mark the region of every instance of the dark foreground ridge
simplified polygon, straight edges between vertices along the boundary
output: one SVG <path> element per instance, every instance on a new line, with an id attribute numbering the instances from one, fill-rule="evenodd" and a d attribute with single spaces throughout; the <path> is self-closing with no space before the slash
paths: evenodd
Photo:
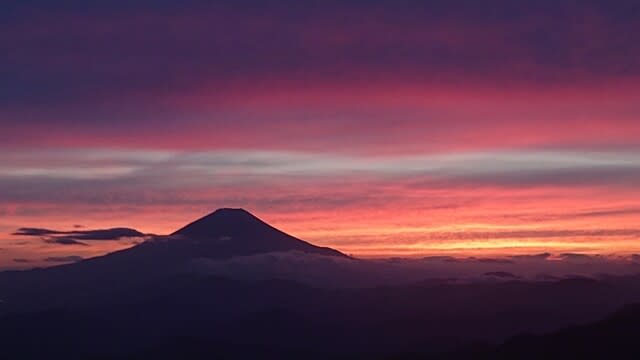
<path id="1" fill-rule="evenodd" d="M 630 304 L 599 321 L 583 325 L 570 326 L 558 331 L 543 335 L 519 335 L 510 339 L 500 346 L 489 346 L 484 348 L 468 349 L 457 353 L 458 357 L 481 359 L 591 359 L 636 359 L 640 357 L 640 348 L 637 343 L 640 338 L 640 304 Z M 425 356 L 414 356 L 416 360 Z"/>

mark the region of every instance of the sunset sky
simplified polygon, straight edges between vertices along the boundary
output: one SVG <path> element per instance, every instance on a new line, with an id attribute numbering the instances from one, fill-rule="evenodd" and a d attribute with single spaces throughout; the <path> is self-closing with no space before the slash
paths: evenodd
<path id="1" fill-rule="evenodd" d="M 424 256 L 436 254 L 471 256 L 549 252 L 624 254 L 640 252 L 640 40 L 640 3 L 636 1 L 491 0 L 483 1 L 288 1 L 273 2 L 229 1 L 183 1 L 178 4 L 162 1 L 8 1 L 0 16 L 0 268 L 19 267 L 72 255 L 86 257 L 131 245 L 136 239 L 88 240 L 85 245 L 55 243 L 39 237 L 10 235 L 21 227 L 79 231 L 127 226 L 145 233 L 166 234 L 220 207 L 243 207 L 278 228 L 319 245 L 330 246 L 358 256 Z"/>

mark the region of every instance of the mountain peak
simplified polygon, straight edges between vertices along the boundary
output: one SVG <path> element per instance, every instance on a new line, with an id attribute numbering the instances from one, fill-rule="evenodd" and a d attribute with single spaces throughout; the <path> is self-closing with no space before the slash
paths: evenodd
<path id="1" fill-rule="evenodd" d="M 216 214 L 220 215 L 233 214 L 239 214 L 252 215 L 250 212 L 242 208 L 220 208 L 209 214 L 211 215 Z"/>
<path id="2" fill-rule="evenodd" d="M 203 239 L 218 236 L 226 236 L 221 234 L 226 232 L 230 235 L 241 230 L 251 224 L 269 226 L 246 210 L 241 208 L 221 208 L 199 219 L 176 231 L 171 235 L 181 235 L 186 237 Z"/>
<path id="3" fill-rule="evenodd" d="M 248 211 L 242 208 L 220 208 L 200 219 L 197 221 L 208 219 L 216 218 L 220 219 L 221 218 L 227 220 L 231 220 L 235 219 L 237 220 L 242 219 L 249 220 L 249 219 L 253 220 L 258 218 Z"/>

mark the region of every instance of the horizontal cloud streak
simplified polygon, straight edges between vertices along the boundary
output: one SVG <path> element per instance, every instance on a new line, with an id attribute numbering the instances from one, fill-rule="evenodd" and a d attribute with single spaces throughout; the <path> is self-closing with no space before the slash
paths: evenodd
<path id="1" fill-rule="evenodd" d="M 629 150 L 592 152 L 565 150 L 529 150 L 446 154 L 374 157 L 358 157 L 339 155 L 291 152 L 256 151 L 182 152 L 144 152 L 130 151 L 130 160 L 120 153 L 110 157 L 111 152 L 90 150 L 78 153 L 29 153 L 0 155 L 0 160 L 9 163 L 16 157 L 29 165 L 14 164 L 0 170 L 0 182 L 7 183 L 43 179 L 50 183 L 58 181 L 101 181 L 105 183 L 125 179 L 134 184 L 136 178 L 149 178 L 173 175 L 166 184 L 177 184 L 181 180 L 191 184 L 218 182 L 224 183 L 225 178 L 237 176 L 249 182 L 253 176 L 261 181 L 268 177 L 359 176 L 357 175 L 412 177 L 431 177 L 435 179 L 454 180 L 458 179 L 501 184 L 517 183 L 523 185 L 543 183 L 553 184 L 578 183 L 615 183 L 621 180 L 637 180 L 640 170 L 640 150 Z M 128 172 L 116 173 L 120 168 L 131 168 Z"/>
<path id="2" fill-rule="evenodd" d="M 127 228 L 118 228 L 91 230 L 81 230 L 65 231 L 53 230 L 42 228 L 20 228 L 13 233 L 12 236 L 23 237 L 28 237 L 40 239 L 48 244 L 89 246 L 88 241 L 118 241 L 126 239 L 137 238 L 143 239 L 146 235 L 136 230 Z"/>
<path id="3" fill-rule="evenodd" d="M 36 228 L 20 228 L 12 235 L 23 236 L 46 236 L 65 235 L 64 238 L 78 240 L 119 240 L 128 237 L 141 237 L 145 235 L 134 229 L 122 228 L 103 229 L 95 230 L 62 231 Z"/>

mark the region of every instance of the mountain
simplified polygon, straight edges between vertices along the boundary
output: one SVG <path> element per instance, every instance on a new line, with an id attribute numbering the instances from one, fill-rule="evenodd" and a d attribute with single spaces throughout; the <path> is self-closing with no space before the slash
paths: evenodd
<path id="1" fill-rule="evenodd" d="M 237 209 L 223 208 L 189 224 L 170 235 L 178 241 L 183 240 L 183 244 L 191 246 L 197 246 L 198 256 L 213 257 L 221 257 L 243 255 L 250 255 L 259 253 L 297 251 L 322 255 L 347 257 L 339 251 L 329 248 L 316 246 L 287 234 L 269 225 L 244 209 Z"/>
<path id="2" fill-rule="evenodd" d="M 336 250 L 329 248 L 316 246 L 287 234 L 267 224 L 244 209 L 231 209 L 226 208 L 218 210 L 191 223 L 167 236 L 160 236 L 133 247 L 98 258 L 95 262 L 118 263 L 119 269 L 144 266 L 141 271 L 179 272 L 187 270 L 193 260 L 200 259 L 222 260 L 235 257 L 276 252 L 285 252 L 294 251 L 329 256 L 348 258 L 349 257 Z"/>
<path id="3" fill-rule="evenodd" d="M 181 272 L 188 269 L 191 261 L 197 259 L 228 259 L 233 257 L 276 252 L 287 252 L 292 251 L 345 258 L 350 258 L 339 251 L 326 247 L 319 247 L 289 235 L 269 225 L 244 209 L 236 209 L 222 208 L 191 223 L 167 236 L 157 236 L 136 246 L 99 257 L 66 266 L 75 268 L 90 267 L 84 270 L 89 272 L 99 269 L 131 274 Z"/>
<path id="4" fill-rule="evenodd" d="M 244 209 L 220 209 L 188 225 L 167 236 L 157 236 L 133 247 L 75 263 L 40 269 L 0 273 L 0 300 L 0 315 L 5 312 L 39 309 L 58 304 L 100 302 L 121 292 L 125 293 L 141 284 L 153 282 L 170 276 L 192 272 L 192 261 L 199 259 L 228 259 L 233 257 L 276 252 L 287 252 L 291 251 L 349 259 L 349 257 L 334 249 L 316 246 L 287 234 L 267 224 Z M 111 285 L 102 287 L 99 283 Z"/>

